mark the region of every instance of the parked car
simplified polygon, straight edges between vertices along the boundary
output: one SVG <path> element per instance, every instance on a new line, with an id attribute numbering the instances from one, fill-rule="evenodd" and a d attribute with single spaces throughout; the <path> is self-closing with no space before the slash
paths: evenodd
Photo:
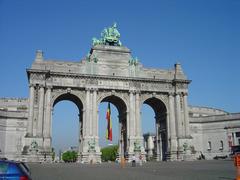
<path id="1" fill-rule="evenodd" d="M 28 166 L 24 163 L 23 162 L 19 162 L 7 160 L 0 160 L 0 179 L 9 180 L 32 180 L 30 170 Z"/>

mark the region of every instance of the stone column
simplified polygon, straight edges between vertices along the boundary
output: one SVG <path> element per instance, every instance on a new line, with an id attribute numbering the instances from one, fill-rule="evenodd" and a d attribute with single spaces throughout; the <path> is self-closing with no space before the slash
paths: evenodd
<path id="1" fill-rule="evenodd" d="M 135 117 L 136 125 L 136 131 L 135 129 L 136 133 L 136 136 L 140 137 L 141 135 L 142 137 L 141 130 L 141 123 L 140 108 L 140 101 L 139 92 L 136 92 L 136 102 L 135 100 L 136 104 L 135 107 L 136 111 L 136 115 L 135 113 L 136 119 Z"/>
<path id="2" fill-rule="evenodd" d="M 52 126 L 51 121 L 52 115 L 51 98 L 51 94 L 52 88 L 51 86 L 47 86 L 47 88 L 45 96 L 45 113 L 43 127 L 43 136 L 44 140 L 43 144 L 45 151 L 50 151 L 51 145 L 51 124 Z"/>
<path id="3" fill-rule="evenodd" d="M 119 147 L 118 148 L 119 158 L 123 157 L 122 156 L 122 125 L 121 116 L 120 115 L 118 116 L 119 120 L 119 143 L 118 141 Z"/>
<path id="4" fill-rule="evenodd" d="M 127 133 L 126 131 L 127 135 L 127 140 L 128 138 L 127 143 L 127 150 L 129 148 L 129 144 L 130 130 L 130 120 L 129 109 L 126 113 L 127 118 L 126 116 L 127 119 L 126 125 L 127 127 L 127 131 L 126 129 Z"/>
<path id="5" fill-rule="evenodd" d="M 99 140 L 99 114 L 98 103 L 96 107 L 97 108 L 96 112 L 97 110 L 96 114 L 97 112 L 96 117 L 96 136 Z"/>
<path id="6" fill-rule="evenodd" d="M 133 98 L 132 105 L 133 107 L 132 111 L 133 109 L 132 114 L 132 119 L 133 121 L 132 120 L 133 124 L 133 136 L 136 137 L 137 136 L 137 132 L 136 119 L 136 95 L 134 93 L 136 92 L 133 92 Z"/>
<path id="7" fill-rule="evenodd" d="M 52 140 L 52 122 L 53 110 L 54 110 L 52 106 L 50 106 L 50 118 L 48 119 L 50 119 L 49 123 L 49 127 L 48 132 L 49 130 L 50 137 Z"/>
<path id="8" fill-rule="evenodd" d="M 130 106 L 129 117 L 130 115 L 129 122 L 129 133 L 130 137 L 134 135 L 134 110 L 135 112 L 133 104 L 134 102 L 134 98 L 133 91 L 130 91 Z"/>
<path id="9" fill-rule="evenodd" d="M 233 143 L 234 147 L 236 145 L 238 145 L 236 134 L 235 132 L 231 133 L 233 134 Z"/>
<path id="10" fill-rule="evenodd" d="M 93 115 L 94 117 L 93 112 L 94 114 L 93 109 L 93 91 L 90 90 L 89 104 L 88 108 L 89 106 L 89 117 L 88 115 L 89 119 L 89 132 L 90 136 L 93 136 Z"/>
<path id="11" fill-rule="evenodd" d="M 170 130 L 171 146 L 171 151 L 177 151 L 177 145 L 176 130 L 176 124 L 175 115 L 174 104 L 174 100 L 173 93 L 169 93 L 169 118 Z"/>
<path id="12" fill-rule="evenodd" d="M 183 96 L 184 110 L 185 127 L 185 136 L 188 137 L 190 136 L 190 129 L 189 125 L 190 126 L 189 122 L 189 118 L 188 103 L 187 98 L 188 94 L 186 93 L 184 93 Z"/>
<path id="13" fill-rule="evenodd" d="M 43 110 L 44 106 L 44 87 L 42 86 L 40 86 L 39 95 L 39 101 L 38 114 L 37 129 L 37 135 L 38 137 L 42 137 L 43 133 L 43 117 L 44 111 L 43 113 L 44 108 Z"/>
<path id="14" fill-rule="evenodd" d="M 82 126 L 83 130 L 82 128 L 83 133 L 82 136 L 85 137 L 86 135 L 86 126 L 87 128 L 86 123 L 87 123 L 86 120 L 86 109 L 85 111 L 86 106 L 83 110 L 82 108 L 82 119 L 83 117 L 82 122 Z"/>
<path id="15" fill-rule="evenodd" d="M 31 137 L 33 134 L 33 121 L 34 105 L 34 85 L 32 84 L 31 83 L 29 87 L 30 89 L 29 105 L 29 109 L 28 124 L 27 131 L 27 135 Z"/>
<path id="16" fill-rule="evenodd" d="M 180 93 L 176 93 L 175 99 L 176 109 L 176 114 L 177 130 L 177 136 L 178 138 L 183 136 L 182 131 L 182 123 L 181 114 L 181 110 Z"/>
<path id="17" fill-rule="evenodd" d="M 93 123 L 93 133 L 94 137 L 97 137 L 98 136 L 97 132 L 98 134 L 98 125 L 97 127 L 98 123 L 98 119 L 97 114 L 98 114 L 97 99 L 97 89 L 94 89 L 93 93 L 93 97 L 92 101 L 93 105 L 92 108 L 93 106 L 93 114 L 92 112 L 93 118 L 92 117 Z"/>
<path id="18" fill-rule="evenodd" d="M 83 133 L 83 129 L 82 124 L 83 126 L 82 122 L 83 124 L 82 117 L 82 109 L 79 115 L 79 148 L 78 146 L 79 155 L 82 151 L 82 143 Z"/>
<path id="19" fill-rule="evenodd" d="M 136 137 L 135 139 L 136 135 L 135 120 L 135 98 L 134 91 L 130 90 L 130 96 L 129 103 L 130 107 L 129 112 L 129 143 L 128 152 L 129 158 L 130 160 L 134 152 L 134 144 Z"/>
<path id="20" fill-rule="evenodd" d="M 91 132 L 90 131 L 90 89 L 88 88 L 86 88 L 86 111 L 85 115 L 86 129 L 86 136 L 89 136 Z"/>
<path id="21" fill-rule="evenodd" d="M 159 125 L 159 121 L 158 117 L 154 117 L 156 118 L 156 126 L 155 124 L 156 128 L 156 149 L 157 147 L 156 152 L 156 157 L 157 155 L 156 160 L 156 161 L 160 161 L 160 147 L 161 141 L 160 140 Z"/>
<path id="22" fill-rule="evenodd" d="M 51 102 L 51 90 L 52 92 L 51 88 L 53 87 L 49 86 L 47 88 L 46 94 L 45 98 L 46 96 L 46 109 L 45 113 L 46 113 L 44 121 L 43 137 L 44 136 L 46 138 L 50 138 L 51 136 L 50 131 L 51 133 L 51 120 L 52 114 L 51 116 L 52 111 Z"/>

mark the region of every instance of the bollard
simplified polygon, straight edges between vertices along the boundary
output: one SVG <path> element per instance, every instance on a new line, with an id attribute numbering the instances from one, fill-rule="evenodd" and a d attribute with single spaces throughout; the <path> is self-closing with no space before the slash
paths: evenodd
<path id="1" fill-rule="evenodd" d="M 236 180 L 240 180 L 240 154 L 236 154 L 234 158 L 234 163 L 237 169 L 235 170 L 237 170 L 236 179 Z"/>
<path id="2" fill-rule="evenodd" d="M 132 160 L 132 167 L 136 167 L 136 160 Z"/>
<path id="3" fill-rule="evenodd" d="M 125 158 L 123 157 L 121 157 L 120 164 L 121 164 L 121 168 L 124 168 L 125 166 Z"/>
<path id="4" fill-rule="evenodd" d="M 236 180 L 240 180 L 240 167 L 237 167 L 237 171 Z"/>

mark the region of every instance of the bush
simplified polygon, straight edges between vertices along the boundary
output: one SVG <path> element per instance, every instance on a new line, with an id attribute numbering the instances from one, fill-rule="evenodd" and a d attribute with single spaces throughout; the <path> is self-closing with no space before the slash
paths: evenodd
<path id="1" fill-rule="evenodd" d="M 115 161 L 117 156 L 118 149 L 118 145 L 115 145 L 111 146 L 105 147 L 101 149 L 102 154 L 101 157 L 102 161 Z"/>
<path id="2" fill-rule="evenodd" d="M 73 151 L 67 151 L 63 153 L 62 156 L 62 160 L 65 162 L 76 162 L 77 160 L 77 152 Z"/>

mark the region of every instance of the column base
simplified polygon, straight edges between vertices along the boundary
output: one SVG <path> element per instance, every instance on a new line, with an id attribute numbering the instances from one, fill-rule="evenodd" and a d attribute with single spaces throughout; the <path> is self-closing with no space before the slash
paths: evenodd
<path id="1" fill-rule="evenodd" d="M 145 162 L 146 160 L 146 154 L 145 149 L 143 145 L 143 139 L 142 135 L 141 137 L 137 136 L 139 137 L 131 137 L 127 140 L 129 140 L 129 144 L 127 156 L 128 162 L 131 162 L 133 157 L 134 155 L 136 159 L 140 159 Z"/>
<path id="2" fill-rule="evenodd" d="M 85 152 L 81 153 L 80 152 L 78 159 L 77 163 L 78 161 L 78 163 L 89 164 L 100 164 L 101 162 L 101 151 L 100 153 L 92 152 L 88 152 L 84 153 Z"/>
<path id="3" fill-rule="evenodd" d="M 99 145 L 98 139 L 97 137 L 87 136 L 88 137 L 84 137 L 82 143 L 82 149 L 81 147 L 82 152 L 79 152 L 78 162 L 80 163 L 84 163 L 91 164 L 101 163 L 101 153 Z"/>

